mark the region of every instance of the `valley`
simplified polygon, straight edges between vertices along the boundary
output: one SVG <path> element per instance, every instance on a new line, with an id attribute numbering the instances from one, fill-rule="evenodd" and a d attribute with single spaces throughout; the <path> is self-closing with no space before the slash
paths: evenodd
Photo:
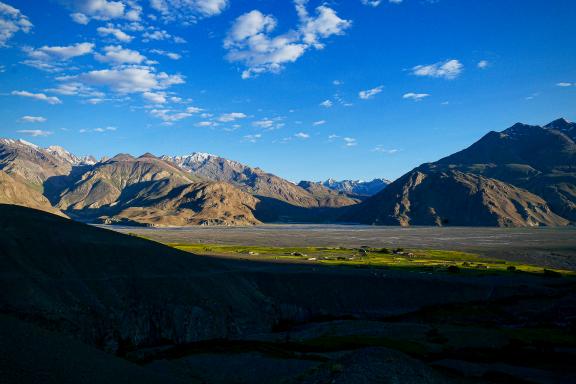
<path id="1" fill-rule="evenodd" d="M 165 244 L 195 244 L 195 250 L 201 253 L 204 247 L 227 247 L 240 249 L 254 247 L 304 248 L 311 247 L 357 249 L 361 247 L 394 249 L 401 248 L 417 250 L 428 249 L 472 253 L 482 257 L 499 259 L 553 268 L 576 270 L 576 227 L 522 228 L 496 228 L 484 227 L 478 228 L 456 227 L 414 227 L 406 228 L 351 225 L 290 225 L 276 224 L 251 227 L 211 227 L 141 228 L 114 226 L 106 227 L 125 234 L 133 234 Z M 237 257 L 250 258 L 245 253 Z"/>

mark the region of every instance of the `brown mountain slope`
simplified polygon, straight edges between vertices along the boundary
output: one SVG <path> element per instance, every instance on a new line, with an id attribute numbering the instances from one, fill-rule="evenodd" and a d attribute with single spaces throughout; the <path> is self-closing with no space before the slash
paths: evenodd
<path id="1" fill-rule="evenodd" d="M 121 154 L 105 162 L 96 164 L 91 170 L 85 173 L 69 188 L 62 192 L 57 206 L 75 218 L 98 222 L 149 225 L 176 225 L 209 224 L 242 225 L 259 223 L 251 213 L 257 202 L 254 197 L 224 183 L 205 182 L 198 177 L 182 170 L 172 164 L 147 154 L 137 158 L 127 155 Z"/>
<path id="2" fill-rule="evenodd" d="M 508 129 L 501 132 L 491 132 L 467 149 L 433 163 L 440 167 L 454 169 L 479 174 L 507 182 L 536 194 L 546 200 L 553 211 L 571 221 L 576 223 L 576 124 L 563 119 L 559 119 L 545 126 L 532 126 L 519 123 Z"/>
<path id="3" fill-rule="evenodd" d="M 131 204 L 117 213 L 100 219 L 103 223 L 112 224 L 122 224 L 164 226 L 209 225 L 254 225 L 260 223 L 252 214 L 259 200 L 227 183 L 213 182 L 204 182 L 184 185 L 175 188 L 168 192 L 167 196 L 157 198 L 152 201 L 147 197 Z"/>
<path id="4" fill-rule="evenodd" d="M 510 226 L 565 225 L 576 221 L 576 144 L 574 140 L 575 124 L 561 118 L 545 126 L 532 126 L 519 123 L 501 132 L 491 132 L 469 147 L 434 163 L 422 165 L 396 181 L 380 193 L 374 196 L 358 207 L 349 209 L 343 217 L 348 220 L 369 223 L 411 225 L 418 224 L 453 225 L 489 225 Z"/>
<path id="5" fill-rule="evenodd" d="M 348 214 L 344 219 L 368 224 L 389 225 L 440 225 L 463 226 L 492 226 L 515 227 L 568 225 L 568 221 L 553 213 L 543 199 L 529 192 L 500 181 L 482 176 L 455 170 L 442 171 L 423 166 L 411 172 L 394 182 L 383 191 Z"/>
<path id="6" fill-rule="evenodd" d="M 17 175 L 12 176 L 3 171 L 0 171 L 0 203 L 7 204 L 13 204 L 33 208 L 66 217 L 61 211 L 51 205 L 47 198 L 44 196 L 34 188 L 29 185 Z"/>
<path id="7" fill-rule="evenodd" d="M 336 191 L 328 188 L 318 182 L 302 181 L 297 185 L 312 194 L 318 201 L 320 206 L 325 207 L 342 207 L 357 204 L 360 200 L 347 196 L 345 193 Z"/>
<path id="8" fill-rule="evenodd" d="M 258 197 L 273 199 L 298 207 L 309 208 L 346 206 L 355 203 L 354 199 L 340 198 L 334 199 L 326 198 L 326 191 L 322 190 L 316 195 L 314 190 L 308 190 L 287 180 L 266 172 L 259 168 L 253 168 L 232 160 L 204 153 L 196 153 L 187 156 L 161 157 L 196 175 L 214 180 L 229 182 Z"/>
<path id="9" fill-rule="evenodd" d="M 72 169 L 72 164 L 64 158 L 58 156 L 54 153 L 22 140 L 0 139 L 0 169 L 9 174 L 16 175 L 41 192 L 43 191 L 43 185 L 50 177 L 69 175 Z"/>

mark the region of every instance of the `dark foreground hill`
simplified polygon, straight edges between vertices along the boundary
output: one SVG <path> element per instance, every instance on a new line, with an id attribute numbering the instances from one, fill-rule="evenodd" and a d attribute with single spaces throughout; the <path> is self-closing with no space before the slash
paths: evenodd
<path id="1" fill-rule="evenodd" d="M 484 276 L 350 268 L 333 268 L 314 265 L 288 265 L 207 258 L 179 251 L 154 242 L 93 227 L 39 211 L 11 205 L 0 205 L 0 324 L 0 374 L 5 383 L 54 382 L 163 382 L 251 383 L 280 382 L 451 383 L 455 381 L 435 366 L 448 367 L 459 378 L 472 373 L 481 382 L 495 372 L 518 379 L 538 375 L 551 381 L 569 376 L 575 342 L 568 338 L 550 338 L 548 348 L 535 347 L 538 337 L 527 331 L 518 334 L 498 330 L 536 327 L 546 334 L 569 334 L 575 325 L 576 306 L 574 283 L 570 278 L 551 279 L 520 274 Z M 461 365 L 461 359 L 474 366 Z M 505 366 L 491 366 L 494 361 Z M 140 367 L 127 362 L 137 361 Z"/>

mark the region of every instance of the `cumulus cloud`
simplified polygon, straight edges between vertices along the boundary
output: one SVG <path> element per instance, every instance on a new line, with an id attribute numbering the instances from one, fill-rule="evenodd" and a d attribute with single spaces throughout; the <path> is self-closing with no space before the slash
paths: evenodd
<path id="1" fill-rule="evenodd" d="M 38 116 L 33 116 L 25 115 L 19 119 L 20 122 L 29 123 L 41 123 L 46 121 L 48 120 L 44 117 Z"/>
<path id="2" fill-rule="evenodd" d="M 155 54 L 165 56 L 173 60 L 177 60 L 181 59 L 182 56 L 180 54 L 163 50 L 157 49 L 154 49 L 150 50 L 150 52 Z"/>
<path id="3" fill-rule="evenodd" d="M 193 22 L 201 18 L 215 16 L 223 12 L 228 6 L 228 0 L 150 0 L 150 6 L 161 14 L 163 19 L 166 21 L 180 21 L 186 23 Z"/>
<path id="4" fill-rule="evenodd" d="M 133 40 L 133 36 L 131 36 L 127 34 L 123 31 L 117 28 L 110 24 L 109 24 L 105 27 L 99 27 L 97 28 L 97 32 L 102 36 L 111 36 L 118 40 L 122 42 L 129 42 Z"/>
<path id="5" fill-rule="evenodd" d="M 91 43 L 78 43 L 67 46 L 45 46 L 38 48 L 25 48 L 24 50 L 31 59 L 46 61 L 65 61 L 75 57 L 82 56 L 91 53 L 95 45 Z"/>
<path id="6" fill-rule="evenodd" d="M 383 86 L 379 86 L 374 88 L 366 90 L 360 91 L 358 95 L 360 99 L 367 100 L 372 98 L 383 91 Z"/>
<path id="7" fill-rule="evenodd" d="M 250 135 L 246 135 L 243 137 L 244 141 L 255 143 L 259 141 L 262 137 L 262 135 L 260 134 L 248 134 Z"/>
<path id="8" fill-rule="evenodd" d="M 326 124 L 326 120 L 318 120 L 320 121 L 316 121 L 311 124 L 314 126 L 320 126 Z"/>
<path id="9" fill-rule="evenodd" d="M 569 87 L 576 86 L 576 83 L 568 82 L 560 82 L 556 84 L 557 86 L 562 87 Z"/>
<path id="10" fill-rule="evenodd" d="M 489 67 L 490 65 L 490 63 L 486 60 L 482 60 L 477 63 L 477 67 L 480 69 L 485 69 Z"/>
<path id="11" fill-rule="evenodd" d="M 427 97 L 431 96 L 430 95 L 425 93 L 407 93 L 403 95 L 403 99 L 411 100 L 416 101 L 420 101 Z"/>
<path id="12" fill-rule="evenodd" d="M 100 98 L 105 96 L 104 93 L 97 91 L 92 88 L 85 85 L 79 82 L 70 82 L 68 83 L 60 84 L 54 88 L 45 89 L 46 92 L 55 93 L 61 95 L 72 96 L 91 97 L 95 97 Z"/>
<path id="13" fill-rule="evenodd" d="M 61 104 L 62 102 L 58 97 L 52 96 L 47 96 L 46 94 L 42 93 L 33 93 L 26 91 L 14 91 L 10 94 L 17 96 L 31 98 L 37 100 L 46 102 L 53 105 L 56 104 Z"/>
<path id="14" fill-rule="evenodd" d="M 326 100 L 322 102 L 321 101 L 320 106 L 321 106 L 325 108 L 331 108 L 333 106 L 333 102 L 330 100 Z"/>
<path id="15" fill-rule="evenodd" d="M 29 58 L 21 63 L 42 70 L 50 72 L 54 72 L 62 70 L 68 67 L 67 61 L 73 58 L 91 53 L 95 45 L 91 43 L 79 43 L 67 46 L 45 46 L 38 48 L 24 47 L 23 50 Z"/>
<path id="16" fill-rule="evenodd" d="M 249 78 L 264 72 L 278 73 L 287 63 L 294 62 L 310 49 L 322 49 L 324 45 L 322 40 L 334 35 L 340 35 L 352 25 L 350 21 L 339 18 L 334 10 L 325 5 L 317 7 L 315 16 L 310 16 L 306 8 L 308 0 L 294 0 L 299 22 L 297 28 L 276 36 L 271 36 L 277 25 L 276 19 L 271 15 L 265 15 L 257 9 L 242 15 L 237 18 L 224 41 L 224 47 L 228 50 L 227 59 L 232 62 L 242 63 L 247 69 L 242 72 L 242 78 Z"/>
<path id="17" fill-rule="evenodd" d="M 346 147 L 350 147 L 357 146 L 357 140 L 354 138 L 348 137 L 344 137 L 343 140 L 345 144 Z"/>
<path id="18" fill-rule="evenodd" d="M 142 97 L 147 101 L 157 104 L 163 104 L 167 102 L 166 94 L 163 92 L 146 92 L 142 94 Z"/>
<path id="19" fill-rule="evenodd" d="M 48 136 L 54 133 L 50 131 L 40 130 L 19 130 L 16 132 L 34 137 L 39 137 Z"/>
<path id="20" fill-rule="evenodd" d="M 218 121 L 226 123 L 229 122 L 235 121 L 241 119 L 243 119 L 249 117 L 245 114 L 240 112 L 234 112 L 230 113 L 222 114 L 218 119 Z"/>
<path id="21" fill-rule="evenodd" d="M 32 29 L 33 25 L 28 19 L 27 16 L 23 15 L 20 10 L 0 1 L 0 47 L 6 47 L 9 40 L 18 32 L 28 33 Z"/>
<path id="22" fill-rule="evenodd" d="M 165 125 L 170 125 L 176 122 L 190 117 L 199 112 L 203 109 L 195 107 L 188 107 L 183 111 L 179 111 L 167 108 L 163 109 L 152 109 L 150 112 L 151 115 L 164 121 Z"/>
<path id="23" fill-rule="evenodd" d="M 428 65 L 419 65 L 412 68 L 412 73 L 417 76 L 421 76 L 438 78 L 442 78 L 450 80 L 457 78 L 463 70 L 463 66 L 458 60 L 453 59 L 442 62 L 439 62 L 434 64 Z"/>
<path id="24" fill-rule="evenodd" d="M 91 0 L 61 0 L 65 3 L 74 11 L 71 15 L 72 20 L 80 24 L 87 24 L 91 19 L 98 20 L 127 19 L 125 20 L 135 21 L 139 20 L 142 9 L 135 1 Z"/>
<path id="25" fill-rule="evenodd" d="M 170 75 L 164 72 L 155 72 L 153 68 L 144 66 L 135 66 L 131 67 L 126 67 L 92 71 L 73 76 L 67 76 L 58 78 L 58 80 L 70 82 L 78 82 L 90 86 L 97 86 L 106 87 L 117 93 L 124 94 L 149 92 L 153 90 L 162 90 L 176 84 L 181 84 L 185 82 L 181 75 Z"/>
<path id="26" fill-rule="evenodd" d="M 115 46 L 108 46 L 104 47 L 104 54 L 99 53 L 95 54 L 95 59 L 101 62 L 109 63 L 114 65 L 129 64 L 140 64 L 147 59 L 137 51 L 123 48 L 122 46 L 117 45 Z"/>
<path id="27" fill-rule="evenodd" d="M 293 136 L 299 139 L 306 139 L 310 138 L 310 135 L 306 133 L 302 132 L 298 132 L 300 133 L 297 133 Z"/>

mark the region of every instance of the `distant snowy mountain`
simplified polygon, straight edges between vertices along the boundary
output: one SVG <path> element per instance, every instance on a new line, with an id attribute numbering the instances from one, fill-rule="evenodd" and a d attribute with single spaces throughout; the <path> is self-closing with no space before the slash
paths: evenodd
<path id="1" fill-rule="evenodd" d="M 371 196 L 377 194 L 389 185 L 392 182 L 383 178 L 378 178 L 371 181 L 351 180 L 347 180 L 337 181 L 333 179 L 329 179 L 323 182 L 322 185 L 333 190 L 350 194 L 365 196 Z"/>
<path id="2" fill-rule="evenodd" d="M 355 204 L 357 201 L 342 195 L 335 195 L 328 199 L 323 194 L 317 195 L 315 190 L 308 190 L 280 177 L 266 172 L 259 168 L 253 168 L 238 162 L 207 153 L 194 153 L 184 156 L 162 156 L 161 158 L 174 164 L 198 176 L 213 180 L 228 182 L 254 195 L 276 199 L 300 207 L 337 207 Z"/>

